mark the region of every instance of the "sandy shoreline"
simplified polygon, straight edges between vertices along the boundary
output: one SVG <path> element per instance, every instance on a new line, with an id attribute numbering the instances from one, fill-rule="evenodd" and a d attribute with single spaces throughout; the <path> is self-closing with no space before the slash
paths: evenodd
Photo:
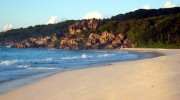
<path id="1" fill-rule="evenodd" d="M 180 49 L 122 49 L 125 50 L 139 52 L 151 52 L 160 53 L 164 55 L 164 56 L 134 61 L 112 63 L 106 66 L 102 67 L 97 67 L 82 69 L 60 73 L 43 79 L 37 82 L 14 90 L 4 94 L 0 96 L 0 100 L 179 100 L 180 98 Z"/>

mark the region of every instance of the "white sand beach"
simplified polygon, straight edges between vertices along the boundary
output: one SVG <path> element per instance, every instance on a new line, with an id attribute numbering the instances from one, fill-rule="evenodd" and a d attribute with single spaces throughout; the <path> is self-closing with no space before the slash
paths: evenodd
<path id="1" fill-rule="evenodd" d="M 165 55 L 153 58 L 138 60 L 134 61 L 120 62 L 107 64 L 106 66 L 101 67 L 97 67 L 68 71 L 57 74 L 43 79 L 39 81 L 19 88 L 11 91 L 7 93 L 0 95 L 0 100 L 180 100 L 180 49 L 123 49 L 126 50 L 141 52 L 152 52 L 161 53 Z"/>

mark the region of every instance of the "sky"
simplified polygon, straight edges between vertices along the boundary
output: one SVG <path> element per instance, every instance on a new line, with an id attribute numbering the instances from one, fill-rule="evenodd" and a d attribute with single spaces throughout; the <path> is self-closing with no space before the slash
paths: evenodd
<path id="1" fill-rule="evenodd" d="M 96 18 L 109 18 L 118 14 L 121 14 L 136 10 L 141 8 L 144 9 L 154 9 L 163 8 L 180 7 L 180 0 L 0 0 L 0 31 L 6 31 L 12 29 L 21 28 L 21 27 L 25 28 L 29 26 L 32 26 L 46 24 L 52 24 L 66 20 L 76 19 L 87 19 L 95 17 Z"/>

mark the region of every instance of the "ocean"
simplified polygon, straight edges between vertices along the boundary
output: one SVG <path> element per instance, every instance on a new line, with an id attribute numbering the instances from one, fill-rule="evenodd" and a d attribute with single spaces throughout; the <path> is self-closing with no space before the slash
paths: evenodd
<path id="1" fill-rule="evenodd" d="M 53 74 L 66 71 L 92 67 L 98 66 L 109 63 L 114 62 L 122 61 L 126 61 L 140 59 L 147 57 L 147 54 L 143 53 L 139 53 L 123 51 L 103 50 L 67 50 L 51 49 L 29 48 L 16 48 L 0 47 L 0 93 L 4 93 L 17 87 L 27 84 L 32 83 L 32 81 L 35 81 L 44 77 L 46 77 Z"/>

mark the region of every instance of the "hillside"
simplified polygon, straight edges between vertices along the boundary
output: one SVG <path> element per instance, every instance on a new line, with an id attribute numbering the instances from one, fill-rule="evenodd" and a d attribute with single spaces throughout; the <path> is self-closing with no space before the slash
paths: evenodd
<path id="1" fill-rule="evenodd" d="M 26 39 L 31 38 L 37 38 L 47 36 L 51 36 L 55 33 L 62 34 L 62 35 L 66 33 L 68 33 L 68 29 L 69 25 L 73 24 L 76 21 L 74 20 L 66 20 L 68 21 L 58 23 L 56 24 L 41 25 L 37 25 L 33 27 L 34 26 L 30 26 L 27 28 L 22 28 L 10 30 L 6 32 L 1 32 L 0 35 L 0 43 L 1 43 L 5 44 L 3 43 L 14 42 L 19 42 Z"/>
<path id="2" fill-rule="evenodd" d="M 133 12 L 125 13 L 126 14 L 121 14 L 114 16 L 111 17 L 111 20 L 120 21 L 133 20 L 138 19 L 142 19 L 150 17 L 162 16 L 163 15 L 176 14 L 180 12 L 180 7 L 176 7 L 174 8 L 168 8 L 154 9 L 147 10 L 145 9 L 140 9 Z"/>
<path id="3" fill-rule="evenodd" d="M 27 47 L 36 48 L 49 48 L 72 49 L 113 49 L 120 48 L 143 47 L 147 47 L 170 48 L 180 48 L 180 7 L 176 7 L 174 8 L 158 9 L 144 10 L 142 9 L 131 12 L 124 14 L 120 14 L 116 16 L 111 17 L 111 19 L 107 19 L 99 20 L 101 19 L 78 20 L 70 20 L 56 24 L 44 25 L 38 25 L 33 27 L 31 26 L 27 28 L 16 29 L 5 32 L 0 32 L 0 45 L 9 45 L 12 47 L 29 48 Z"/>

